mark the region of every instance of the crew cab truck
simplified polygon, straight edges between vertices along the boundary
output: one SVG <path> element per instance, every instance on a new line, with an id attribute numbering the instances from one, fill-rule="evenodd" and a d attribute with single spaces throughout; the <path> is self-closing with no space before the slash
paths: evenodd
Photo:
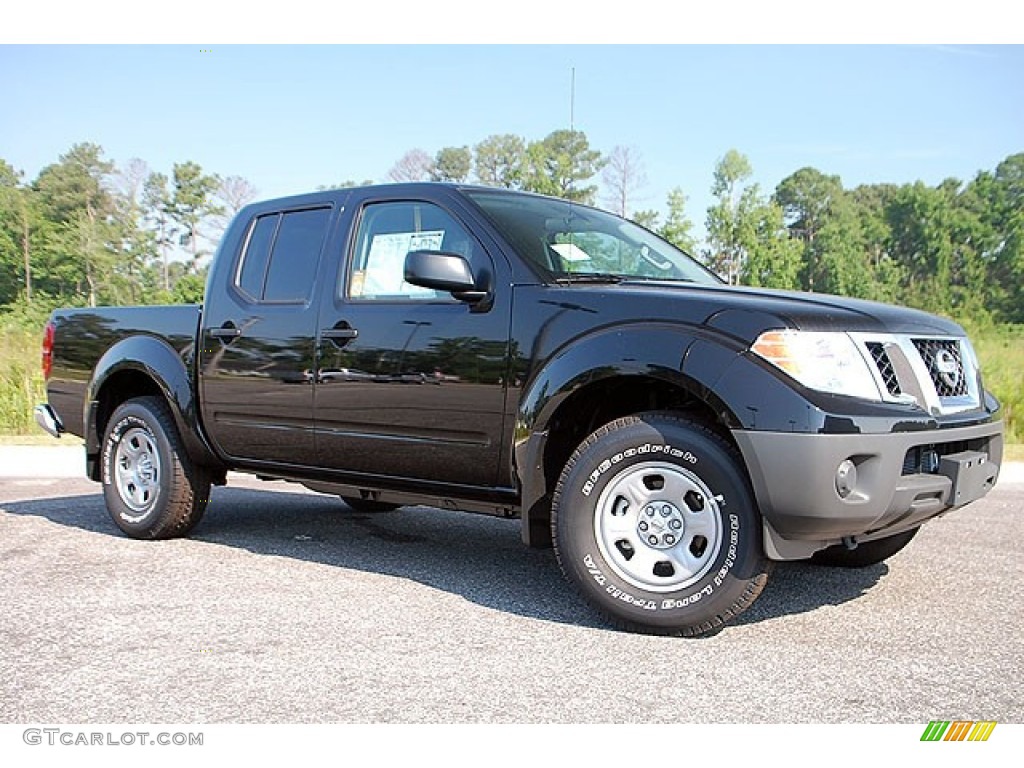
<path id="1" fill-rule="evenodd" d="M 983 497 L 996 483 L 1003 450 L 999 404 L 983 387 L 976 357 L 961 326 L 906 308 L 828 296 L 728 286 L 686 254 L 625 219 L 568 201 L 503 190 L 455 185 L 403 184 L 328 191 L 249 205 L 231 223 L 212 262 L 203 306 L 59 310 L 47 324 L 43 355 L 49 401 L 35 412 L 46 431 L 84 436 L 88 476 L 100 483 L 113 521 L 130 537 L 160 539 L 185 535 L 200 521 L 212 484 L 224 484 L 228 469 L 292 481 L 341 497 L 352 509 L 376 512 L 414 503 L 519 518 L 525 544 L 553 548 L 568 580 L 611 624 L 635 631 L 692 636 L 713 631 L 752 604 L 765 585 L 772 561 L 802 559 L 852 568 L 880 562 L 905 546 L 924 522 Z"/>

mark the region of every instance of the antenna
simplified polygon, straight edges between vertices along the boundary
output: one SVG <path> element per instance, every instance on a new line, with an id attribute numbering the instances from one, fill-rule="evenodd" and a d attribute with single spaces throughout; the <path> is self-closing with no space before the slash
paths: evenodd
<path id="1" fill-rule="evenodd" d="M 570 125 L 569 146 L 572 153 L 575 154 L 575 134 L 574 119 L 575 97 L 575 67 L 571 67 L 570 95 Z M 575 157 L 570 157 L 568 193 L 574 193 L 575 180 L 574 176 L 575 164 Z"/>
<path id="2" fill-rule="evenodd" d="M 573 209 L 572 197 L 575 182 L 574 175 L 575 166 L 574 157 L 570 157 L 569 178 L 567 222 L 570 249 L 573 245 L 572 217 Z M 575 67 L 571 67 L 570 96 L 570 127 L 569 146 L 574 149 L 575 145 L 574 113 L 575 97 Z"/>
<path id="3" fill-rule="evenodd" d="M 574 134 L 574 113 L 575 91 L 575 67 L 571 67 L 570 105 L 570 132 Z"/>

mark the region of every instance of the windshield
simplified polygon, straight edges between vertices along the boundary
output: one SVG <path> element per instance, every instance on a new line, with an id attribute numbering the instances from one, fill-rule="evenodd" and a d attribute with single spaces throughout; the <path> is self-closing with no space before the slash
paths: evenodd
<path id="1" fill-rule="evenodd" d="M 508 242 L 525 259 L 537 267 L 541 273 L 555 280 L 615 280 L 628 279 L 671 280 L 718 284 L 720 280 L 688 255 L 641 227 L 609 213 L 568 201 L 531 195 L 489 190 L 466 190 L 467 196 L 476 203 Z"/>

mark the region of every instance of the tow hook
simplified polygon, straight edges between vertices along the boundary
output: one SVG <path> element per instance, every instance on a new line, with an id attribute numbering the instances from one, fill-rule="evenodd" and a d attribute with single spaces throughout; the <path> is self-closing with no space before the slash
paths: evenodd
<path id="1" fill-rule="evenodd" d="M 847 550 L 853 550 L 857 548 L 858 544 L 856 537 L 850 536 L 844 536 L 841 541 Z"/>

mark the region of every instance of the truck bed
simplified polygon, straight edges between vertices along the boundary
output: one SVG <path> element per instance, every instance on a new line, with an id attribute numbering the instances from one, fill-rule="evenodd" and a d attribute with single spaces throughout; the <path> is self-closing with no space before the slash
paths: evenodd
<path id="1" fill-rule="evenodd" d="M 107 307 L 58 310 L 52 317 L 55 333 L 52 374 L 48 384 L 50 403 L 61 416 L 67 431 L 76 435 L 84 435 L 84 416 L 88 386 L 98 360 L 119 341 L 130 336 L 150 336 L 169 344 L 186 363 L 186 370 L 191 371 L 201 307 L 194 304 L 126 307 Z"/>

